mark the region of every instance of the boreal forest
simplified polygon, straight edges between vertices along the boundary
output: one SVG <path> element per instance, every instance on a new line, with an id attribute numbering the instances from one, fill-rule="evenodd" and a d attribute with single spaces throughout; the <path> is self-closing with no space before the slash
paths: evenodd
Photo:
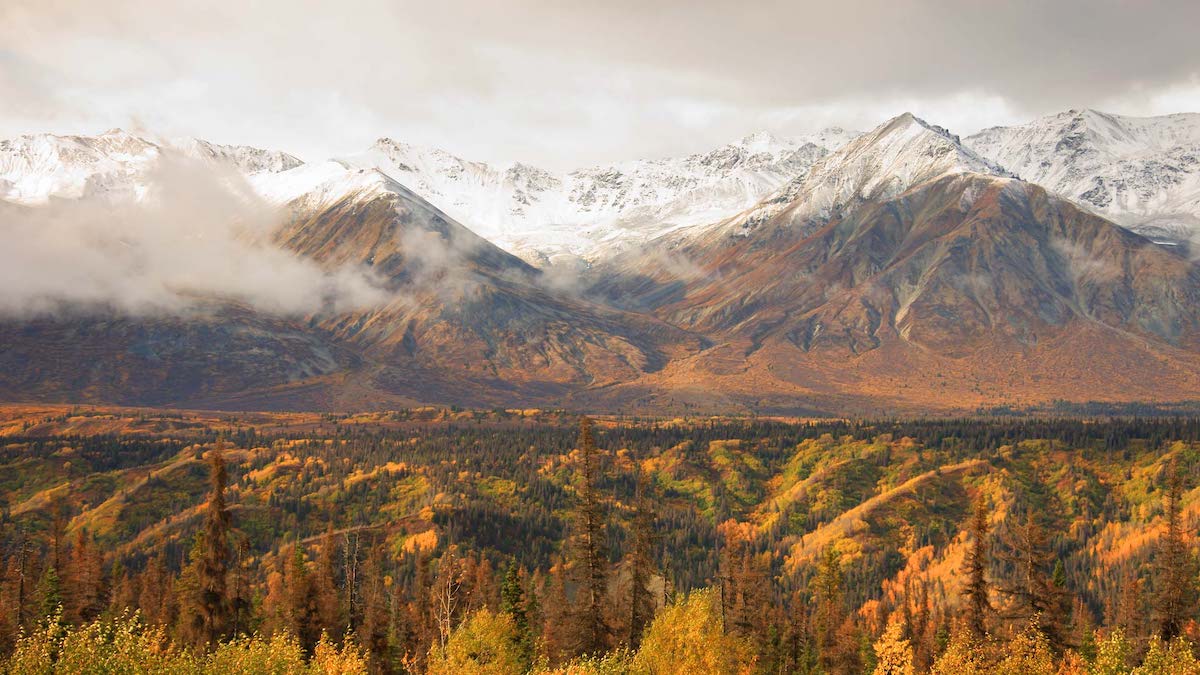
<path id="1" fill-rule="evenodd" d="M 338 673 L 1090 673 L 1184 674 L 1200 672 L 1196 528 L 1200 513 L 1200 420 L 1183 417 L 1020 417 L 995 414 L 973 418 L 857 421 L 768 418 L 592 419 L 556 411 L 425 408 L 355 415 L 214 413 L 90 407 L 5 407 L 0 419 L 0 662 L 5 672 Z"/>

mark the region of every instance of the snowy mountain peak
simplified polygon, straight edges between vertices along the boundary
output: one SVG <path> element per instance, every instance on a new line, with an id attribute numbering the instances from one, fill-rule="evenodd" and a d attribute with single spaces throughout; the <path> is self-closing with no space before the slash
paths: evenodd
<path id="1" fill-rule="evenodd" d="M 920 133 L 925 130 L 957 145 L 961 145 L 961 139 L 945 128 L 938 125 L 932 124 L 910 112 L 905 112 L 887 121 L 870 134 L 882 135 L 897 133 Z"/>
<path id="2" fill-rule="evenodd" d="M 862 166 L 877 178 L 885 180 L 898 178 L 904 187 L 946 172 L 973 172 L 1008 176 L 1012 175 L 999 165 L 984 158 L 964 145 L 959 137 L 945 128 L 928 122 L 910 113 L 905 113 L 888 121 L 849 144 L 838 153 L 830 156 L 822 165 L 839 165 L 838 169 L 843 171 L 852 166 Z"/>
<path id="3" fill-rule="evenodd" d="M 784 148 L 791 148 L 796 147 L 797 143 L 794 139 L 782 139 L 769 132 L 764 130 L 755 132 L 747 135 L 740 140 L 738 144 L 753 152 L 770 152 L 777 151 Z"/>
<path id="4" fill-rule="evenodd" d="M 558 173 L 520 162 L 496 164 L 466 160 L 441 150 L 380 138 L 365 152 L 343 158 L 350 166 L 379 168 L 467 226 L 511 252 L 538 264 L 565 258 L 595 258 L 683 226 L 716 222 L 753 204 L 776 187 L 806 171 L 817 160 L 856 134 L 837 128 L 790 140 L 762 131 L 711 150 L 677 158 L 624 161 Z"/>
<path id="5" fill-rule="evenodd" d="M 201 139 L 191 138 L 182 138 L 171 141 L 170 148 L 176 150 L 193 159 L 214 163 L 229 165 L 248 175 L 260 173 L 276 173 L 289 170 L 304 164 L 302 160 L 285 152 L 261 149 L 252 146 L 215 144 Z"/>
<path id="6" fill-rule="evenodd" d="M 195 139 L 186 139 L 176 142 L 159 142 L 119 129 L 111 129 L 95 136 L 62 136 L 50 134 L 25 135 L 14 139 L 0 141 L 0 199 L 27 204 L 43 203 L 52 198 L 74 199 L 93 196 L 112 198 L 139 197 L 145 194 L 152 176 L 165 156 L 178 155 L 226 167 L 247 175 L 263 172 L 286 171 L 302 164 L 301 160 L 285 153 L 243 146 L 218 145 Z"/>
<path id="7" fill-rule="evenodd" d="M 1026 179 L 1041 184 L 1122 225 L 1156 239 L 1179 240 L 1200 237 L 1200 114 L 1187 113 L 1153 117 L 1131 117 L 1084 109 L 1050 115 L 1022 125 L 988 128 L 968 138 L 966 143 L 982 155 L 991 158 Z"/>
<path id="8" fill-rule="evenodd" d="M 719 226 L 720 230 L 742 235 L 784 211 L 790 211 L 792 223 L 811 225 L 825 220 L 838 210 L 862 200 L 891 197 L 914 185 L 947 173 L 971 172 L 1010 177 L 1008 172 L 962 145 L 959 138 L 944 128 L 927 122 L 910 113 L 905 113 L 887 121 L 815 162 L 809 171 L 792 180 L 751 209 Z"/>
<path id="9" fill-rule="evenodd" d="M 408 189 L 379 169 L 354 167 L 342 161 L 330 160 L 323 162 L 306 164 L 284 172 L 259 174 L 251 177 L 250 181 L 256 193 L 268 200 L 281 205 L 301 200 L 308 206 L 320 206 L 349 197 L 357 199 L 371 197 L 386 192 L 409 193 Z"/>

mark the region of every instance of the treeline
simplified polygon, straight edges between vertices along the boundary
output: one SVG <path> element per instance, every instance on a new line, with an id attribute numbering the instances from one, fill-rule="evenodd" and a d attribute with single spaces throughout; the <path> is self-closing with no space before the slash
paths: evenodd
<path id="1" fill-rule="evenodd" d="M 172 672 L 301 672 L 527 672 L 560 669 L 571 672 L 956 673 L 1195 673 L 1198 568 L 1183 499 L 1196 480 L 1193 463 L 1175 461 L 1162 476 L 1162 532 L 1155 538 L 1150 573 L 1089 581 L 1090 570 L 1075 570 L 1044 484 L 1030 481 L 1006 509 L 1003 534 L 994 530 L 996 504 L 980 497 L 963 518 L 965 553 L 954 582 L 913 577 L 896 593 L 877 592 L 902 562 L 849 557 L 835 544 L 802 569 L 787 569 L 774 541 L 740 504 L 758 488 L 740 473 L 814 475 L 815 468 L 794 455 L 805 438 L 903 438 L 915 445 L 913 474 L 1034 438 L 1115 456 L 1200 436 L 1195 420 L 1032 421 L 990 424 L 962 421 L 787 424 L 768 422 L 614 426 L 600 436 L 587 418 L 576 429 L 449 426 L 402 439 L 369 429 L 339 430 L 329 439 L 282 438 L 297 454 L 296 479 L 272 489 L 262 510 L 287 517 L 269 528 L 231 486 L 226 455 L 264 440 L 246 430 L 194 448 L 209 481 L 186 552 L 149 541 L 123 555 L 82 527 L 68 533 L 68 513 L 52 508 L 41 532 L 4 513 L 4 575 L 0 595 L 0 640 L 11 672 L 71 672 L 91 654 L 115 654 L 112 667 L 146 658 Z M 754 455 L 730 479 L 712 480 L 700 506 L 679 504 L 677 490 L 636 459 L 640 448 L 676 448 L 678 461 L 738 437 L 757 439 Z M 428 492 L 461 491 L 452 507 L 426 499 L 411 503 L 437 527 L 397 539 L 388 530 L 416 526 L 404 514 L 383 523 L 368 511 L 399 502 L 420 481 L 431 482 Z M 878 484 L 894 458 L 885 443 L 876 454 L 855 458 L 823 502 Z M 475 475 L 519 480 L 539 512 L 526 514 L 499 485 L 470 494 L 463 483 Z M 351 457 L 364 466 L 396 465 L 378 482 L 348 480 L 330 468 Z M 165 460 L 187 446 L 148 443 L 136 461 Z M 73 438 L 72 457 L 104 467 L 119 466 L 122 458 L 90 458 L 87 442 Z M 245 477 L 280 465 L 252 454 L 244 462 Z M 330 505 L 357 504 L 363 511 L 334 525 Z M 19 451 L 57 458 L 62 446 L 30 445 Z M 830 522 L 819 518 L 792 526 L 807 534 Z M 948 541 L 951 534 L 914 534 L 914 542 Z M 276 538 L 269 546 L 246 532 L 257 527 Z M 336 502 L 320 500 L 335 484 L 342 487 Z M 1020 453 L 1008 454 L 1006 469 L 1020 468 Z M 710 462 L 736 462 L 720 453 Z"/>

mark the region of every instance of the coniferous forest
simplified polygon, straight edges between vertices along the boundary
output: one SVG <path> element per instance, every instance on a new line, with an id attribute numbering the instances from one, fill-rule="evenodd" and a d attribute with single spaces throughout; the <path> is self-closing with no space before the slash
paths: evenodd
<path id="1" fill-rule="evenodd" d="M 0 662 L 5 672 L 522 673 L 1200 673 L 1200 608 L 1197 527 L 1200 517 L 1200 420 L 1183 417 L 1003 417 L 870 421 L 727 418 L 666 419 L 589 418 L 553 411 L 421 409 L 361 414 L 236 414 L 50 407 L 3 409 L 0 423 Z"/>

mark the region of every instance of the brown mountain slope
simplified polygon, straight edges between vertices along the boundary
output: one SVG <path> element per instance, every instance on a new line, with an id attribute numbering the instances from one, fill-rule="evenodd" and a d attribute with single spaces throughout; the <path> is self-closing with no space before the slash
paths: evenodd
<path id="1" fill-rule="evenodd" d="M 903 151 L 935 164 L 933 170 L 905 174 L 918 182 L 897 193 L 895 176 L 865 176 L 835 199 L 827 196 L 828 179 L 811 175 L 795 203 L 777 208 L 765 220 L 739 219 L 663 243 L 664 250 L 644 252 L 604 271 L 607 279 L 596 287 L 605 297 L 650 311 L 666 321 L 710 337 L 718 346 L 602 395 L 611 403 L 625 398 L 673 406 L 743 406 L 754 409 L 922 410 L 1050 400 L 1178 400 L 1200 398 L 1200 267 L 1181 256 L 1084 211 L 1034 185 L 1003 176 L 977 173 L 961 162 L 943 163 L 956 139 L 890 123 L 881 129 L 925 139 L 928 149 L 907 145 Z M 886 156 L 895 145 L 876 133 L 880 151 L 854 146 L 833 155 Z"/>
<path id="2" fill-rule="evenodd" d="M 183 316 L 114 316 L 95 312 L 66 314 L 0 323 L 0 397 L 9 400 L 92 402 L 147 405 L 215 404 L 252 389 L 279 386 L 357 367 L 361 359 L 300 323 L 266 315 L 233 305 L 208 305 Z"/>
<path id="3" fill-rule="evenodd" d="M 701 340 L 654 318 L 605 307 L 552 289 L 534 268 L 493 246 L 385 177 L 385 189 L 349 195 L 317 211 L 297 217 L 278 233 L 279 240 L 287 247 L 327 265 L 366 264 L 387 280 L 391 298 L 383 305 L 321 318 L 317 325 L 336 342 L 352 348 L 371 364 L 364 373 L 377 388 L 424 400 L 478 404 L 545 403 L 575 389 L 629 380 L 662 367 L 672 357 L 698 349 Z"/>
<path id="4" fill-rule="evenodd" d="M 483 240 L 380 172 L 349 169 L 342 181 L 348 188 L 329 201 L 321 188 L 292 202 L 275 239 L 281 246 L 334 270 L 352 267 L 369 270 L 383 288 L 383 302 L 346 311 L 326 302 L 325 310 L 308 317 L 277 318 L 217 299 L 204 299 L 205 310 L 174 315 L 136 316 L 68 313 L 34 320 L 19 318 L 0 322 L 5 348 L 0 356 L 0 395 L 10 400 L 57 400 L 235 408 L 331 409 L 394 407 L 424 402 L 470 405 L 551 405 L 573 390 L 630 380 L 663 367 L 671 358 L 700 349 L 701 339 L 651 317 L 603 306 L 551 288 L 534 268 Z"/>

